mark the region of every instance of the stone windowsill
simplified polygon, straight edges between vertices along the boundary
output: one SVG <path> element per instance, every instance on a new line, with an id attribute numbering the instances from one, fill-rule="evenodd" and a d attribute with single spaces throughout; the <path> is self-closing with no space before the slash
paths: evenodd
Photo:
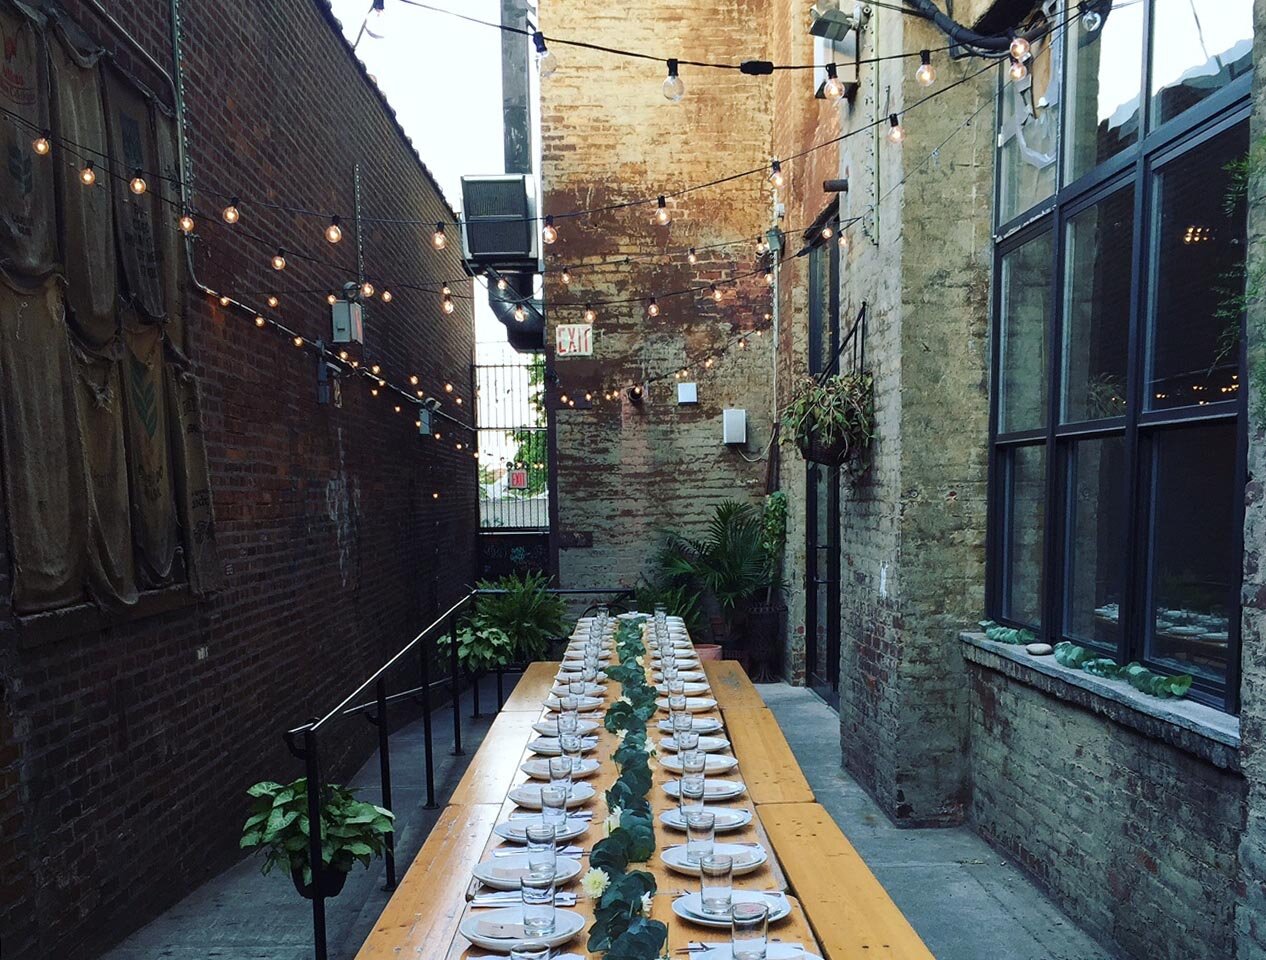
<path id="1" fill-rule="evenodd" d="M 1220 768 L 1239 770 L 1240 723 L 1238 717 L 1187 699 L 1162 699 L 1145 695 L 1124 681 L 1106 679 L 1060 665 L 1051 655 L 1038 657 L 1028 654 L 1023 647 L 996 642 L 977 632 L 960 633 L 967 660 L 1103 716 L 1148 736 L 1192 753 Z"/>

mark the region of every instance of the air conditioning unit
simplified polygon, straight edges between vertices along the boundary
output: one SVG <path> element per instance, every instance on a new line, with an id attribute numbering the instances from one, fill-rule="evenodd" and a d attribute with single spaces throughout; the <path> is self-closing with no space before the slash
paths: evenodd
<path id="1" fill-rule="evenodd" d="M 462 235 L 465 257 L 470 265 L 508 270 L 521 269 L 534 269 L 539 257 L 537 213 L 534 184 L 528 175 L 463 176 L 461 183 L 463 200 Z"/>

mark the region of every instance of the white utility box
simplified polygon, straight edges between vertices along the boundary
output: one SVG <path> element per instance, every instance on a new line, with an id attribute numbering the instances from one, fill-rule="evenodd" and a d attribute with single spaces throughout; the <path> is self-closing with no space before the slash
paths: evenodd
<path id="1" fill-rule="evenodd" d="M 746 413 L 745 409 L 728 408 L 723 410 L 723 443 L 727 445 L 743 445 L 747 443 L 746 430 Z"/>
<path id="2" fill-rule="evenodd" d="M 697 404 L 698 400 L 697 384 L 693 382 L 677 382 L 677 401 L 679 405 Z"/>

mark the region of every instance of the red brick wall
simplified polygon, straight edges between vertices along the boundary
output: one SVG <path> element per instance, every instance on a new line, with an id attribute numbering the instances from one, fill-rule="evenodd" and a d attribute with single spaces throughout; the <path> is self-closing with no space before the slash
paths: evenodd
<path id="1" fill-rule="evenodd" d="M 317 405 L 315 357 L 196 296 L 190 312 L 191 353 L 201 379 L 223 586 L 215 596 L 170 612 L 36 646 L 21 643 L 6 608 L 0 628 L 0 935 L 7 957 L 69 959 L 98 953 L 236 858 L 245 787 L 259 779 L 291 779 L 303 772 L 282 745 L 281 731 L 328 707 L 473 581 L 476 502 L 468 437 L 445 425 L 441 441 L 418 439 L 409 408 L 397 415 L 384 395 L 373 399 L 363 383 L 344 383 L 342 409 Z M 319 3 L 304 0 L 247 0 L 239 4 L 185 4 L 183 14 L 188 131 L 199 207 L 220 208 L 213 189 L 242 194 L 243 227 L 346 267 L 303 264 L 296 256 L 281 279 L 267 266 L 268 252 L 215 223 L 202 226 L 196 257 L 199 279 L 218 290 L 332 288 L 352 275 L 352 234 L 336 249 L 321 240 L 322 223 L 250 204 L 250 196 L 315 210 L 352 211 L 353 163 L 360 159 L 365 213 L 448 220 L 452 213 Z M 474 334 L 468 299 L 444 317 L 436 295 L 394 285 L 395 302 L 377 307 L 367 321 L 366 352 L 399 384 L 416 372 L 426 393 L 446 397 L 446 409 L 467 420 Z M 365 242 L 367 271 L 373 278 L 437 282 L 462 275 L 455 244 L 438 257 L 429 247 L 429 227 L 369 226 Z M 110 4 L 113 12 L 161 64 L 171 64 L 167 3 Z M 327 775 L 345 777 L 370 749 L 368 724 L 348 722 L 325 740 Z M 167 101 L 161 81 L 87 8 L 71 2 L 68 13 Z M 320 294 L 285 296 L 279 319 L 309 338 L 328 337 L 328 310 Z M 8 555 L 0 557 L 0 594 L 7 595 Z"/>

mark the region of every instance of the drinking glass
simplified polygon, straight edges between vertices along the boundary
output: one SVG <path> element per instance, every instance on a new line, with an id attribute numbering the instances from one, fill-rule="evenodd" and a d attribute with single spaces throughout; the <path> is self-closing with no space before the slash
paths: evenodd
<path id="1" fill-rule="evenodd" d="M 688 729 L 675 732 L 674 740 L 678 751 L 682 753 L 693 752 L 699 752 L 699 734 Z M 687 714 L 685 716 L 689 717 L 691 715 Z"/>
<path id="2" fill-rule="evenodd" d="M 700 859 L 701 883 L 701 900 L 702 912 L 708 916 L 729 917 L 731 912 L 732 898 L 732 882 L 733 860 L 729 855 L 714 854 Z"/>
<path id="3" fill-rule="evenodd" d="M 670 713 L 679 713 L 686 712 L 687 702 L 686 697 L 682 694 L 670 694 L 668 697 L 668 704 Z"/>
<path id="4" fill-rule="evenodd" d="M 693 810 L 684 817 L 687 829 L 686 852 L 687 863 L 696 864 L 704 857 L 712 855 L 715 841 L 715 814 L 705 810 Z"/>
<path id="5" fill-rule="evenodd" d="M 598 680 L 598 672 L 596 666 L 584 666 L 581 673 L 582 679 L 586 684 L 596 683 Z"/>
<path id="6" fill-rule="evenodd" d="M 675 679 L 670 681 L 666 681 L 667 690 L 670 697 L 679 695 L 684 697 L 685 692 L 684 681 L 679 679 Z"/>
<path id="7" fill-rule="evenodd" d="M 577 679 L 568 681 L 568 693 L 572 696 L 578 698 L 585 696 L 587 693 L 587 688 L 583 679 Z"/>
<path id="8" fill-rule="evenodd" d="M 668 647 L 662 651 L 660 660 L 661 668 L 676 665 L 676 656 L 674 648 Z"/>
<path id="9" fill-rule="evenodd" d="M 679 809 L 683 817 L 687 816 L 692 812 L 703 809 L 705 796 L 705 777 L 701 775 L 683 775 L 679 780 Z"/>
<path id="10" fill-rule="evenodd" d="M 544 944 L 529 942 L 518 942 L 510 947 L 509 960 L 550 960 L 550 948 Z"/>
<path id="11" fill-rule="evenodd" d="M 579 769 L 583 755 L 584 742 L 580 735 L 573 733 L 560 736 L 560 747 L 562 751 L 562 757 L 567 763 L 571 772 Z M 554 770 L 551 763 L 551 775 Z"/>
<path id="12" fill-rule="evenodd" d="M 564 712 L 559 715 L 557 727 L 561 739 L 563 735 L 576 733 L 579 729 L 579 719 L 577 713 L 573 712 Z"/>
<path id="13" fill-rule="evenodd" d="M 558 827 L 562 827 L 566 822 L 566 806 L 569 790 L 566 785 L 550 783 L 541 787 L 542 810 L 541 815 L 543 823 Z"/>
<path id="14" fill-rule="evenodd" d="M 560 717 L 567 715 L 578 718 L 579 699 L 568 694 L 560 698 Z"/>
<path id="15" fill-rule="evenodd" d="M 683 776 L 697 776 L 701 778 L 705 775 L 706 765 L 706 755 L 697 749 L 697 743 L 695 749 L 686 749 L 679 751 Z"/>
<path id="16" fill-rule="evenodd" d="M 692 731 L 693 723 L 693 716 L 687 712 L 676 712 L 671 715 L 671 724 L 675 737 L 684 732 L 688 732 Z"/>
<path id="17" fill-rule="evenodd" d="M 528 871 L 535 874 L 554 873 L 556 869 L 556 861 L 557 829 L 554 825 L 541 823 L 528 826 L 526 830 Z"/>
<path id="18" fill-rule="evenodd" d="M 572 781 L 572 775 L 574 768 L 571 758 L 566 755 L 551 757 L 548 762 L 549 778 L 551 784 L 564 784 L 570 792 Z M 560 736 L 560 747 L 564 738 Z"/>
<path id="19" fill-rule="evenodd" d="M 769 908 L 766 903 L 754 901 L 745 901 L 732 904 L 731 921 L 732 951 L 733 960 L 766 960 Z"/>
<path id="20" fill-rule="evenodd" d="M 555 905 L 556 882 L 554 869 L 539 874 L 532 872 L 521 879 L 521 891 L 523 907 L 523 923 L 525 935 L 530 938 L 550 937 L 555 931 Z"/>
<path id="21" fill-rule="evenodd" d="M 666 664 L 662 666 L 662 677 L 664 682 L 670 685 L 679 679 L 679 673 L 675 661 L 671 664 Z"/>
<path id="22" fill-rule="evenodd" d="M 599 605 L 597 612 L 599 619 L 605 622 L 609 616 L 609 609 L 607 605 Z"/>

